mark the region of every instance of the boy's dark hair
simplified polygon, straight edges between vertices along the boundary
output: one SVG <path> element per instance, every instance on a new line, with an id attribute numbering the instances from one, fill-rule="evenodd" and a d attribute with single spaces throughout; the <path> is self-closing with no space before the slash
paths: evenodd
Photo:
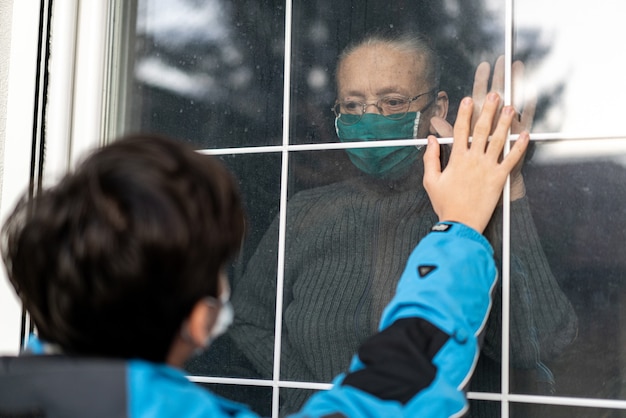
<path id="1" fill-rule="evenodd" d="M 55 187 L 42 192 L 33 200 L 22 199 L 2 229 L 2 252 L 9 278 L 34 321 L 41 338 L 73 354 L 142 359 L 163 362 L 182 323 L 196 302 L 207 296 L 217 296 L 219 272 L 239 248 L 243 237 L 244 215 L 234 178 L 217 159 L 196 152 L 187 144 L 158 136 L 144 135 L 123 138 L 95 152 Z"/>

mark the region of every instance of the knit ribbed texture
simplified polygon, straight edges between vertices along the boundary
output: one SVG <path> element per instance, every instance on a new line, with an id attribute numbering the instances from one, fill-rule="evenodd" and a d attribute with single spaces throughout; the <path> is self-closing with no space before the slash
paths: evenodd
<path id="1" fill-rule="evenodd" d="M 293 196 L 288 203 L 287 222 L 281 379 L 320 382 L 329 382 L 337 374 L 345 371 L 352 356 L 362 342 L 376 331 L 382 310 L 392 297 L 410 252 L 437 220 L 422 184 L 421 176 L 415 175 L 398 184 L 361 178 L 301 192 Z M 575 336 L 576 318 L 573 310 L 551 273 L 538 239 L 526 199 L 512 202 L 511 325 L 511 361 L 514 366 L 532 368 L 561 351 Z M 278 226 L 277 219 L 269 229 L 249 263 L 245 274 L 232 293 L 237 318 L 230 335 L 264 377 L 271 378 L 273 356 Z M 491 367 L 479 367 L 476 373 L 490 376 L 475 376 L 472 390 L 499 390 L 499 366 L 501 339 L 501 291 L 497 290 L 485 337 L 484 353 L 496 361 L 489 361 Z M 497 215 L 485 234 L 490 240 L 499 259 L 501 251 L 501 216 Z M 304 395 L 284 398 L 284 412 L 297 410 L 305 399 L 306 391 L 291 391 Z M 424 172 L 420 164 L 413 172 Z M 486 413 L 477 416 L 492 416 Z"/>

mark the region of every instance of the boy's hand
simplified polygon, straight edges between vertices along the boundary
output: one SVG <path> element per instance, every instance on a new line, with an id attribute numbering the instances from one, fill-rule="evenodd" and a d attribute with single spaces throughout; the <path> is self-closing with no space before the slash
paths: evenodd
<path id="1" fill-rule="evenodd" d="M 500 96 L 493 92 L 488 94 L 474 127 L 471 145 L 469 141 L 474 103 L 469 97 L 461 101 L 453 133 L 454 141 L 449 163 L 442 173 L 439 157 L 439 145 L 433 135 L 429 136 L 427 149 L 424 155 L 425 172 L 424 177 L 424 185 L 440 221 L 453 221 L 465 224 L 482 233 L 492 215 L 500 197 L 507 177 L 522 158 L 529 142 L 529 134 L 525 131 L 519 134 L 519 138 L 505 157 L 501 159 L 501 154 L 516 111 L 510 106 L 504 106 L 490 140 L 490 132 L 500 105 Z"/>
<path id="2" fill-rule="evenodd" d="M 523 84 L 525 67 L 522 61 L 513 61 L 512 66 L 512 101 L 524 109 L 514 117 L 511 126 L 511 133 L 517 134 L 523 131 L 530 131 L 533 122 L 537 100 L 537 95 L 533 88 L 526 83 Z M 489 92 L 498 92 L 502 97 L 504 93 L 505 76 L 504 67 L 504 56 L 500 56 L 494 65 L 492 73 L 490 64 L 486 61 L 479 64 L 476 69 L 472 93 L 472 97 L 474 104 L 474 112 L 472 118 L 472 128 L 476 122 L 482 106 Z M 525 186 L 522 172 L 523 158 L 511 173 L 511 187 L 510 200 L 514 201 L 525 196 Z M 432 129 L 441 137 L 453 137 L 453 126 L 443 118 L 435 116 L 431 120 Z M 493 130 L 497 121 L 494 120 Z"/>

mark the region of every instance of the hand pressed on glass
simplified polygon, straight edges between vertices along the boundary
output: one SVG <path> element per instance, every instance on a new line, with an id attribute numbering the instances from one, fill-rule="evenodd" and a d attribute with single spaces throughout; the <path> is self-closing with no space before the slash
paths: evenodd
<path id="1" fill-rule="evenodd" d="M 502 97 L 504 93 L 505 74 L 504 67 L 504 56 L 500 56 L 495 63 L 492 75 L 490 64 L 486 61 L 479 64 L 476 69 L 472 93 L 472 98 L 474 102 L 474 111 L 471 122 L 471 127 L 475 126 L 481 109 L 489 92 L 496 92 Z M 521 114 L 517 109 L 510 127 L 513 134 L 518 134 L 523 131 L 530 131 L 534 118 L 537 100 L 536 92 L 530 88 L 525 88 L 523 92 L 520 86 L 524 76 L 525 67 L 522 61 L 514 61 L 512 65 L 512 72 L 513 102 L 522 104 Z M 525 186 L 522 174 L 523 158 L 511 173 L 511 189 L 510 200 L 514 201 L 525 196 Z M 436 116 L 431 119 L 432 127 L 440 137 L 453 137 L 453 126 L 443 118 Z M 490 129 L 494 130 L 496 119 Z M 499 110 L 503 103 L 500 102 Z M 489 84 L 490 75 L 492 78 Z"/>
<path id="2" fill-rule="evenodd" d="M 461 103 L 454 129 L 454 142 L 449 163 L 442 172 L 439 157 L 439 147 L 435 137 L 429 136 L 428 148 L 424 156 L 425 171 L 424 184 L 434 209 L 441 221 L 454 221 L 463 223 L 481 232 L 487 225 L 499 198 L 508 175 L 522 158 L 529 142 L 528 132 L 522 132 L 510 152 L 500 162 L 500 156 L 516 111 L 510 106 L 504 106 L 497 121 L 495 117 L 501 100 L 497 93 L 493 92 L 488 95 L 474 128 L 471 146 L 469 142 L 474 103 L 471 98 L 465 98 Z M 491 126 L 496 122 L 495 128 L 490 138 Z"/>

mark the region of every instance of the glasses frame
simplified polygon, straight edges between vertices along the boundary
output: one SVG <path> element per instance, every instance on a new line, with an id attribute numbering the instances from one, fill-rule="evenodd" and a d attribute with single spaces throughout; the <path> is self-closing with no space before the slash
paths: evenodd
<path id="1" fill-rule="evenodd" d="M 330 109 L 334 113 L 337 120 L 346 125 L 352 125 L 358 123 L 366 112 L 367 107 L 372 106 L 376 107 L 380 115 L 391 120 L 401 120 L 408 112 L 412 103 L 421 97 L 432 93 L 436 93 L 438 89 L 434 88 L 419 94 L 413 97 L 408 97 L 400 95 L 396 96 L 384 96 L 380 98 L 375 102 L 363 102 L 355 101 L 351 102 L 361 105 L 361 110 L 360 114 L 352 113 L 342 113 L 337 109 L 343 103 L 339 100 L 336 100 L 334 105 Z M 402 98 L 407 100 L 407 105 L 406 110 L 402 113 L 396 113 L 388 115 L 384 114 L 381 106 L 379 105 L 382 100 L 389 98 Z M 351 115 L 360 117 L 355 122 L 347 123 L 340 118 L 341 114 Z M 426 110 L 435 100 L 434 99 L 429 101 L 419 112 Z"/>

